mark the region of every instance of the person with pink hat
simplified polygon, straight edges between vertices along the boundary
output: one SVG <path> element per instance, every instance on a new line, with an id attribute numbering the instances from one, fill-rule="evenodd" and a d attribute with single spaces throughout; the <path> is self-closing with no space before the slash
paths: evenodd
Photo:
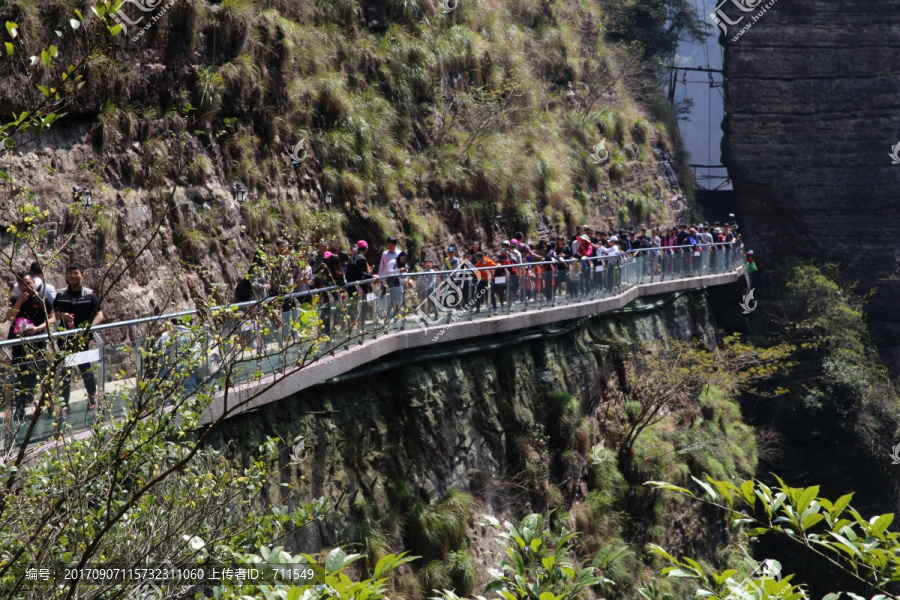
<path id="1" fill-rule="evenodd" d="M 323 289 L 338 286 L 344 286 L 346 282 L 339 255 L 326 251 L 323 255 L 323 263 L 316 272 L 313 282 L 313 289 Z M 324 333 L 329 334 L 334 330 L 340 320 L 337 302 L 343 294 L 343 290 L 332 290 L 319 294 L 321 301 L 319 307 L 319 314 L 322 321 Z"/>

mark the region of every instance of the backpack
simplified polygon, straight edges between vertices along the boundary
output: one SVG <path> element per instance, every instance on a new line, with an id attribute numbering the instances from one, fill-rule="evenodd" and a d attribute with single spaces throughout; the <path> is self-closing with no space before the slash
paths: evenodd
<path id="1" fill-rule="evenodd" d="M 239 303 L 253 300 L 253 289 L 249 278 L 243 278 L 237 285 L 234 292 L 234 301 Z"/>

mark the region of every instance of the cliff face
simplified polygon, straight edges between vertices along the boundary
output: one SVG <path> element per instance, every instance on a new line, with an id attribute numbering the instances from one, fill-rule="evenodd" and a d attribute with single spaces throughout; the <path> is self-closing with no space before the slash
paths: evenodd
<path id="1" fill-rule="evenodd" d="M 567 453 L 553 441 L 561 420 L 550 394 L 566 390 L 578 400 L 577 420 L 582 418 L 594 444 L 606 437 L 608 449 L 616 446 L 614 429 L 609 421 L 618 419 L 623 407 L 600 401 L 604 391 L 614 384 L 622 369 L 615 345 L 662 338 L 667 334 L 679 339 L 698 338 L 715 345 L 715 334 L 703 292 L 694 292 L 669 301 L 648 304 L 649 310 L 596 317 L 557 331 L 531 332 L 529 339 L 482 340 L 475 347 L 453 348 L 444 357 L 387 357 L 381 373 L 371 369 L 361 377 L 332 385 L 325 384 L 228 421 L 212 444 L 228 444 L 238 459 L 248 460 L 269 435 L 290 441 L 299 435 L 306 436 L 309 459 L 295 467 L 286 460 L 273 471 L 268 501 L 276 505 L 285 500 L 283 483 L 290 483 L 299 498 L 308 500 L 324 494 L 372 503 L 383 520 L 403 522 L 393 491 L 398 480 L 409 481 L 423 501 L 435 500 L 452 488 L 472 493 L 489 512 L 511 518 L 519 511 L 568 510 L 599 486 L 605 493 L 625 496 L 627 487 L 620 479 L 592 480 L 584 450 Z M 672 546 L 712 551 L 725 533 L 696 530 L 697 517 L 686 514 L 662 525 Z M 563 500 L 554 507 L 537 490 L 523 492 L 522 472 L 536 470 L 541 462 L 547 482 Z M 321 525 L 296 544 L 308 548 L 321 548 L 338 542 L 337 530 Z M 619 508 L 642 513 L 648 509 L 641 478 Z M 737 425 L 740 433 L 726 441 L 751 449 L 753 437 L 742 423 Z M 539 446 L 544 431 L 550 440 L 545 448 Z M 640 476 L 657 479 L 662 473 L 654 471 Z M 734 467 L 737 472 L 749 468 L 746 464 Z"/>
<path id="2" fill-rule="evenodd" d="M 729 3 L 724 8 L 731 22 L 744 15 L 744 19 L 720 38 L 725 48 L 725 109 L 723 159 L 733 180 L 745 240 L 754 248 L 763 273 L 787 254 L 838 260 L 847 270 L 847 277 L 858 281 L 863 291 L 875 290 L 868 308 L 870 325 L 883 358 L 895 373 L 900 372 L 900 305 L 894 300 L 900 291 L 900 213 L 892 209 L 900 176 L 900 166 L 892 165 L 888 153 L 900 139 L 897 117 L 900 106 L 900 55 L 896 51 L 896 31 L 900 21 L 900 2 L 891 0 L 876 3 L 836 2 L 798 2 L 779 0 L 734 42 L 738 32 L 766 5 L 760 2 L 755 11 L 742 13 Z"/>
<path id="3" fill-rule="evenodd" d="M 632 48 L 605 39 L 611 14 L 596 3 L 462 3 L 448 14 L 435 2 L 290 1 L 176 2 L 147 29 L 113 36 L 90 14 L 75 33 L 69 25 L 71 7 L 61 0 L 12 2 L 0 5 L 0 22 L 16 22 L 20 28 L 12 60 L 0 60 L 0 116 L 18 115 L 44 98 L 34 84 L 59 87 L 52 70 L 29 66 L 27 58 L 53 43 L 61 65 L 79 64 L 84 87 L 65 101 L 65 113 L 41 139 L 0 153 L 18 211 L 4 200 L 0 225 L 22 223 L 22 203 L 33 192 L 35 205 L 50 212 L 39 225 L 61 233 L 38 249 L 50 280 L 60 284 L 67 259 L 85 263 L 92 287 L 107 256 L 126 252 L 125 243 L 155 218 L 166 226 L 132 270 L 112 290 L 103 311 L 111 318 L 133 317 L 168 304 L 167 294 L 180 304 L 210 293 L 217 283 L 228 300 L 257 240 L 284 236 L 299 244 L 325 238 L 337 252 L 359 239 L 369 240 L 373 262 L 387 237 L 397 236 L 416 265 L 426 255 L 435 260 L 449 243 L 468 247 L 474 239 L 495 249 L 516 230 L 534 238 L 588 223 L 605 229 L 676 220 L 690 211 L 674 168 L 672 120 L 654 106 L 660 99 Z M 92 188 L 95 205 L 106 207 L 112 221 L 74 225 L 69 208 L 73 186 Z M 241 207 L 231 195 L 234 183 L 246 188 L 249 200 Z M 33 256 L 21 252 L 4 267 L 20 270 Z M 135 19 L 138 11 L 127 3 L 121 11 Z M 0 238 L 0 249 L 15 244 L 8 235 Z M 73 243 L 63 247 L 63 238 L 78 230 Z M 177 274 L 182 262 L 191 264 L 186 275 Z"/>

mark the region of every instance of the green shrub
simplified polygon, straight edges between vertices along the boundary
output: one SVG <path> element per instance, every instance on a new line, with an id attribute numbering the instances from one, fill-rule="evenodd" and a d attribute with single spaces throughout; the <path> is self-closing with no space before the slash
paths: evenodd
<path id="1" fill-rule="evenodd" d="M 221 232 L 222 226 L 222 216 L 221 211 L 218 206 L 211 206 L 211 207 L 200 210 L 197 217 L 196 228 L 200 231 L 208 234 L 217 235 Z"/>
<path id="2" fill-rule="evenodd" d="M 230 94 L 235 94 L 237 99 L 244 98 L 254 92 L 258 92 L 261 84 L 260 79 L 260 69 L 255 57 L 249 53 L 239 55 L 236 60 L 221 67 L 219 74 L 222 80 L 223 86 Z"/>
<path id="3" fill-rule="evenodd" d="M 628 172 L 627 158 L 621 151 L 616 150 L 611 153 L 612 155 L 608 164 L 608 172 L 611 180 L 614 180 L 620 182 L 624 180 Z"/>
<path id="4" fill-rule="evenodd" d="M 202 154 L 195 157 L 188 165 L 188 173 L 190 181 L 194 184 L 203 184 L 207 182 L 211 176 L 213 167 L 212 162 L 208 156 Z"/>
<path id="5" fill-rule="evenodd" d="M 645 196 L 632 196 L 629 201 L 630 215 L 637 221 L 642 222 L 646 222 L 654 216 L 658 216 L 661 212 L 663 207 L 660 203 L 653 199 Z"/>
<path id="6" fill-rule="evenodd" d="M 509 223 L 509 229 L 513 231 L 522 231 L 526 237 L 532 232 L 536 223 L 535 215 L 531 207 L 529 207 L 523 199 L 514 199 L 506 204 L 506 216 Z"/>
<path id="7" fill-rule="evenodd" d="M 621 111 L 613 109 L 609 110 L 605 110 L 600 116 L 597 125 L 602 134 L 608 138 L 614 140 L 621 146 L 625 141 L 626 125 L 625 117 Z"/>
<path id="8" fill-rule="evenodd" d="M 651 125 L 644 119 L 638 116 L 632 124 L 631 133 L 632 139 L 639 144 L 643 144 L 647 142 L 649 135 L 652 130 Z"/>
<path id="9" fill-rule="evenodd" d="M 146 174 L 146 180 L 149 185 L 154 186 L 160 186 L 164 184 L 171 165 L 171 160 L 168 146 L 165 141 L 159 138 L 151 138 L 144 143 L 144 153 L 142 159 L 142 166 Z"/>
<path id="10" fill-rule="evenodd" d="M 388 538 L 375 524 L 377 510 L 375 504 L 370 501 L 360 501 L 356 503 L 355 509 L 360 513 L 360 522 L 345 528 L 341 535 L 342 543 L 354 551 L 365 555 L 365 561 L 370 573 L 373 571 L 379 560 L 391 552 L 391 548 Z"/>
<path id="11" fill-rule="evenodd" d="M 210 248 L 211 240 L 207 234 L 199 230 L 187 225 L 179 224 L 175 229 L 181 250 L 195 261 L 206 256 Z"/>
<path id="12" fill-rule="evenodd" d="M 402 478 L 389 480 L 387 487 L 388 491 L 402 504 L 406 504 L 412 501 L 415 496 L 415 487 L 409 480 Z"/>
<path id="13" fill-rule="evenodd" d="M 104 149 L 121 141 L 128 142 L 136 137 L 138 128 L 138 119 L 135 113 L 129 110 L 123 110 L 118 107 L 114 98 L 108 98 L 101 109 L 99 116 L 99 121 L 101 133 L 101 144 Z"/>
<path id="14" fill-rule="evenodd" d="M 465 597 L 472 593 L 478 581 L 478 571 L 473 558 L 468 551 L 464 550 L 449 552 L 446 558 L 447 573 L 456 592 L 463 597 Z"/>
<path id="15" fill-rule="evenodd" d="M 200 115 L 211 119 L 219 108 L 222 100 L 221 95 L 225 89 L 225 83 L 221 74 L 210 70 L 209 68 L 204 67 L 199 69 L 197 73 L 194 93 L 196 102 Z"/>
<path id="16" fill-rule="evenodd" d="M 282 222 L 282 217 L 275 202 L 267 197 L 260 197 L 246 201 L 241 207 L 241 213 L 249 234 L 254 238 L 261 237 L 271 240 L 279 235 Z"/>
<path id="17" fill-rule="evenodd" d="M 433 233 L 433 227 L 431 223 L 417 211 L 415 207 L 410 207 L 409 212 L 409 234 L 407 238 L 407 250 L 410 255 L 410 262 L 414 263 L 421 260 L 420 251 L 424 244 L 425 240 L 429 238 Z"/>
<path id="18" fill-rule="evenodd" d="M 386 238 L 399 235 L 399 228 L 392 216 L 387 210 L 379 207 L 369 207 L 367 216 L 373 227 L 379 240 L 385 240 Z"/>
<path id="19" fill-rule="evenodd" d="M 469 523 L 474 502 L 471 496 L 461 492 L 451 490 L 440 503 L 434 504 L 422 501 L 414 502 L 410 508 L 409 529 L 412 552 L 423 557 L 427 561 L 445 556 L 449 551 L 461 548 L 467 540 Z"/>
<path id="20" fill-rule="evenodd" d="M 421 589 L 425 591 L 429 594 L 435 591 L 443 590 L 453 588 L 453 584 L 449 571 L 449 566 L 443 560 L 434 560 L 427 563 L 420 573 Z"/>

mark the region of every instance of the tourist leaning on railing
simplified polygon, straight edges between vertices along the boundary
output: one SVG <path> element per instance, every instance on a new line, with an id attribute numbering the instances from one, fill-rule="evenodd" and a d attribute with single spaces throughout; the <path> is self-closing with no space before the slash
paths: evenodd
<path id="1" fill-rule="evenodd" d="M 437 277 L 434 273 L 433 262 L 430 258 L 423 261 L 422 275 L 417 276 L 415 283 L 417 288 L 419 303 L 424 303 L 425 312 L 432 312 L 437 316 L 438 310 L 428 298 L 434 292 L 437 282 Z"/>
<path id="2" fill-rule="evenodd" d="M 17 281 L 20 291 L 18 299 L 10 298 L 10 306 L 5 317 L 11 322 L 8 339 L 38 335 L 55 325 L 55 314 L 51 303 L 47 297 L 39 298 L 34 289 L 34 282 L 30 272 L 17 273 Z M 13 419 L 20 422 L 25 419 L 25 408 L 28 403 L 34 400 L 38 385 L 38 378 L 45 375 L 47 370 L 47 362 L 41 355 L 45 345 L 45 341 L 32 341 L 12 347 L 12 362 L 16 377 Z"/>
<path id="3" fill-rule="evenodd" d="M 486 293 L 489 285 L 494 276 L 494 272 L 489 268 L 499 266 L 499 264 L 486 256 L 484 252 L 479 252 L 475 255 L 476 261 L 475 265 L 478 269 L 481 276 L 476 286 L 476 312 L 480 312 L 482 303 L 484 302 Z M 490 301 L 491 308 L 496 307 L 496 298 L 492 297 Z"/>
<path id="4" fill-rule="evenodd" d="M 364 240 L 358 240 L 354 247 L 348 262 L 345 275 L 347 283 L 353 283 L 366 280 L 371 278 L 371 270 L 364 253 L 368 250 L 368 243 Z M 355 324 L 361 316 L 361 311 L 366 309 L 363 302 L 371 291 L 371 284 L 366 283 L 354 285 L 348 288 L 348 292 L 351 298 L 350 317 Z"/>
<path id="5" fill-rule="evenodd" d="M 331 288 L 335 286 L 346 286 L 346 282 L 342 267 L 338 256 L 327 251 L 323 255 L 323 262 L 316 272 L 313 281 L 313 289 Z M 326 334 L 331 333 L 336 323 L 340 322 L 339 300 L 348 295 L 342 290 L 330 290 L 321 293 L 322 298 L 319 308 L 319 314 L 323 324 L 323 330 Z"/>
<path id="6" fill-rule="evenodd" d="M 67 267 L 66 275 L 67 287 L 58 294 L 54 301 L 54 307 L 66 330 L 99 325 L 104 318 L 99 299 L 90 288 L 84 285 L 84 276 L 83 267 L 76 263 Z M 91 363 L 82 363 L 77 365 L 88 394 L 88 410 L 97 409 L 97 385 Z M 86 336 L 80 334 L 68 336 L 60 341 L 61 348 L 69 353 L 77 353 L 86 350 L 89 341 Z M 66 365 L 61 374 L 63 410 L 68 413 L 73 371 L 72 367 Z"/>

